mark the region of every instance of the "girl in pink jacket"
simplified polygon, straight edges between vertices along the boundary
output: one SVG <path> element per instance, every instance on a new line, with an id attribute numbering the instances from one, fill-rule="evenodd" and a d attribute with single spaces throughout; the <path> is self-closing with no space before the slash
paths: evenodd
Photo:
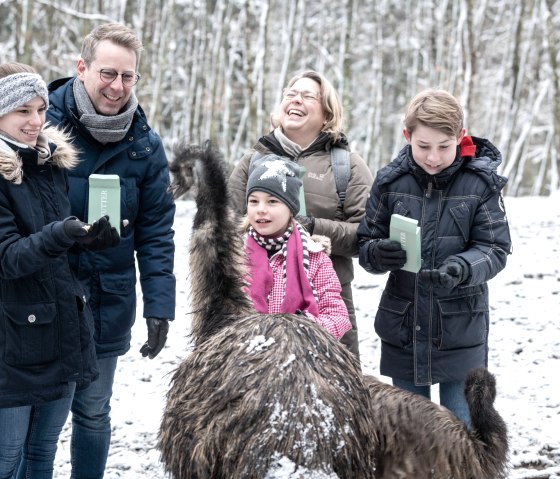
<path id="1" fill-rule="evenodd" d="M 270 314 L 293 313 L 305 315 L 325 328 L 339 340 L 351 328 L 347 310 L 340 295 L 341 287 L 328 255 L 330 240 L 325 237 L 310 237 L 307 231 L 294 219 L 300 208 L 300 168 L 294 161 L 274 155 L 267 155 L 251 161 L 246 193 L 247 207 L 247 232 L 245 243 L 249 273 L 247 290 L 257 312 Z"/>

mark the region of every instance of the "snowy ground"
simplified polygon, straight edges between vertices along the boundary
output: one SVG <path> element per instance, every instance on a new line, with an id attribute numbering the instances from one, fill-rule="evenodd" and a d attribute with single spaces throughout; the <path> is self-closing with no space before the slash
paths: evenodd
<path id="1" fill-rule="evenodd" d="M 490 282 L 492 321 L 490 333 L 490 370 L 496 375 L 498 383 L 497 407 L 508 424 L 511 441 L 511 479 L 560 479 L 560 392 L 558 384 L 560 364 L 560 218 L 560 195 L 550 198 L 505 198 L 514 245 L 513 253 L 505 270 Z M 139 320 L 133 331 L 133 343 L 130 353 L 120 358 L 112 404 L 113 439 L 105 479 L 153 479 L 166 477 L 159 462 L 159 454 L 155 447 L 160 418 L 171 373 L 188 353 L 189 345 L 186 335 L 189 329 L 188 300 L 187 244 L 192 216 L 193 202 L 178 202 L 175 227 L 176 233 L 177 319 L 172 325 L 167 345 L 155 360 L 143 359 L 138 351 L 145 340 L 146 328 L 143 319 Z M 356 262 L 355 298 L 359 327 L 363 372 L 378 374 L 379 342 L 373 329 L 373 318 L 386 276 L 372 276 L 362 270 Z M 55 467 L 55 478 L 69 478 L 69 443 L 70 427 L 68 423 L 61 436 Z"/>

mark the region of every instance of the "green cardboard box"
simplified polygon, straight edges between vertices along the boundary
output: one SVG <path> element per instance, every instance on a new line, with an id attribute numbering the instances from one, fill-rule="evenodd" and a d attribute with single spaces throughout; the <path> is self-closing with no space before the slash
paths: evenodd
<path id="1" fill-rule="evenodd" d="M 421 229 L 418 225 L 418 221 L 414 219 L 402 216 L 397 214 L 392 214 L 390 224 L 390 239 L 400 243 L 402 248 L 406 251 L 407 256 L 407 260 L 402 269 L 410 272 L 417 273 L 421 267 Z"/>
<path id="2" fill-rule="evenodd" d="M 93 174 L 89 176 L 89 192 L 88 215 L 87 221 L 91 224 L 103 216 L 108 214 L 111 225 L 115 227 L 118 232 L 120 232 L 121 214 L 120 208 L 121 204 L 120 191 L 120 180 L 118 175 L 112 174 Z"/>

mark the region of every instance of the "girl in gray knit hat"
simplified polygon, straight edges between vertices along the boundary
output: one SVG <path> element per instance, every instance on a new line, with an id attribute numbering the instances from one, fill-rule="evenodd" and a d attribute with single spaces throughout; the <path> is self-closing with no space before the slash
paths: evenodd
<path id="1" fill-rule="evenodd" d="M 341 287 L 326 250 L 330 250 L 330 241 L 325 237 L 310 237 L 307 231 L 294 219 L 300 209 L 299 198 L 301 185 L 300 168 L 294 161 L 274 155 L 266 155 L 253 161 L 250 166 L 246 192 L 247 212 L 245 247 L 248 259 L 249 274 L 247 291 L 257 311 L 268 314 L 291 313 L 301 314 L 323 326 L 339 340 L 351 327 L 346 307 L 340 295 Z"/>
<path id="2" fill-rule="evenodd" d="M 67 194 L 67 170 L 76 164 L 76 152 L 62 132 L 52 128 L 44 128 L 49 99 L 45 82 L 30 66 L 18 63 L 0 64 L 0 259 L 0 394 L 0 479 L 16 477 L 52 477 L 58 437 L 68 415 L 75 389 L 88 386 L 98 375 L 92 332 L 93 320 L 84 292 L 70 269 L 67 252 L 71 248 L 101 248 L 112 244 L 120 238 L 105 218 L 89 226 L 70 216 L 70 205 Z"/>

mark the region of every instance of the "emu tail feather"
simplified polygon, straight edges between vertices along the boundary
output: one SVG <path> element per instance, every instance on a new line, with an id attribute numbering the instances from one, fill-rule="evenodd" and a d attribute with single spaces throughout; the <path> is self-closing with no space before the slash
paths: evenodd
<path id="1" fill-rule="evenodd" d="M 486 368 L 478 368 L 469 372 L 465 382 L 465 395 L 469 408 L 474 435 L 478 439 L 475 443 L 482 470 L 486 472 L 485 477 L 492 478 L 507 478 L 508 446 L 507 427 L 503 419 L 494 407 L 494 403 L 496 396 L 496 379 Z"/>
<path id="2" fill-rule="evenodd" d="M 240 228 L 240 219 L 231 206 L 228 192 L 226 166 L 222 155 L 208 140 L 202 147 L 183 144 L 176 147 L 174 151 L 174 158 L 170 166 L 171 172 L 175 174 L 171 188 L 176 197 L 184 194 L 196 187 L 195 196 L 197 210 L 194 218 L 189 246 L 189 258 L 192 288 L 191 304 L 193 312 L 192 325 L 192 334 L 195 344 L 199 344 L 235 320 L 253 312 L 251 303 L 244 291 L 245 265 L 244 249 Z"/>

